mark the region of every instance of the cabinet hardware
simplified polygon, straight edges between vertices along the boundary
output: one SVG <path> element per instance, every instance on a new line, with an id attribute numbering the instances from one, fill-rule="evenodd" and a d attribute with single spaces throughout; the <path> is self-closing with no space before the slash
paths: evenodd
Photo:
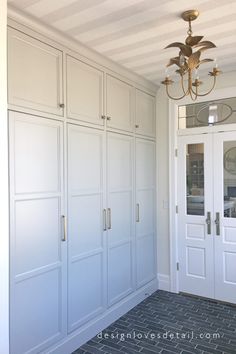
<path id="1" fill-rule="evenodd" d="M 177 261 L 176 266 L 177 271 L 179 271 L 179 261 L 178 263 Z"/>
<path id="2" fill-rule="evenodd" d="M 137 203 L 136 206 L 136 222 L 140 222 L 140 214 L 139 203 Z"/>
<path id="3" fill-rule="evenodd" d="M 109 116 L 107 116 L 107 120 L 110 121 L 111 119 L 111 117 Z"/>
<path id="4" fill-rule="evenodd" d="M 139 125 L 137 124 L 136 123 L 135 128 L 139 128 Z"/>
<path id="5" fill-rule="evenodd" d="M 109 208 L 107 209 L 108 215 L 108 227 L 107 227 L 110 231 L 111 227 L 111 208 Z"/>
<path id="6" fill-rule="evenodd" d="M 106 209 L 103 209 L 103 230 L 106 231 L 107 229 L 106 214 Z"/>
<path id="7" fill-rule="evenodd" d="M 216 229 L 216 235 L 219 236 L 220 236 L 220 213 L 218 212 L 216 212 L 216 217 L 215 221 Z"/>
<path id="8" fill-rule="evenodd" d="M 206 225 L 207 223 L 207 234 L 210 235 L 211 233 L 211 213 L 209 212 L 207 212 Z"/>
<path id="9" fill-rule="evenodd" d="M 101 119 L 106 119 L 106 117 L 107 116 L 103 115 L 102 114 Z"/>
<path id="10" fill-rule="evenodd" d="M 65 106 L 65 104 L 64 103 L 60 103 L 59 106 L 60 108 L 64 108 Z"/>
<path id="11" fill-rule="evenodd" d="M 64 243 L 67 239 L 67 227 L 66 216 L 64 215 L 62 215 L 63 227 L 63 235 L 62 240 Z"/>

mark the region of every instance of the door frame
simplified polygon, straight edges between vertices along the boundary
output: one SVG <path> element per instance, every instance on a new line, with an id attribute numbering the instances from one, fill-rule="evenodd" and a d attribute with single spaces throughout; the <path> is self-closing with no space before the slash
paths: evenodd
<path id="1" fill-rule="evenodd" d="M 178 136 L 183 135 L 190 135 L 207 133 L 211 132 L 228 131 L 236 130 L 236 123 L 232 124 L 225 124 L 207 127 L 203 127 L 189 128 L 178 131 L 178 106 L 183 105 L 190 104 L 194 102 L 189 97 L 178 101 L 168 99 L 168 113 L 169 117 L 168 121 L 169 125 L 169 187 L 169 237 L 170 249 L 169 253 L 170 267 L 170 292 L 179 293 L 179 280 L 177 266 L 177 262 L 179 261 L 178 254 L 178 244 L 177 211 L 177 180 L 177 157 L 178 153 L 177 148 L 178 148 L 177 144 Z M 213 100 L 224 99 L 232 97 L 235 97 L 236 87 L 234 86 L 227 88 L 217 89 L 210 94 L 204 97 L 199 97 L 197 102 L 205 102 Z"/>

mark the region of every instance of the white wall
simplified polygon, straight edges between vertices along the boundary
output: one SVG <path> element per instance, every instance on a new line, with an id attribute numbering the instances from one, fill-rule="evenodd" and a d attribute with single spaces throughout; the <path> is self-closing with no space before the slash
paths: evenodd
<path id="1" fill-rule="evenodd" d="M 167 207 L 168 206 L 169 196 L 168 190 L 169 186 L 169 171 L 168 167 L 169 159 L 169 152 L 168 148 L 169 142 L 169 126 L 168 122 L 169 118 L 168 105 L 169 107 L 167 96 L 165 92 L 165 87 L 161 86 L 157 94 L 157 142 L 158 178 L 157 188 L 158 192 L 157 208 L 158 208 L 157 232 L 158 242 L 158 274 L 169 276 L 170 272 L 170 265 L 169 267 L 170 260 L 169 256 L 170 252 L 169 243 L 169 211 Z M 218 77 L 216 88 L 224 88 L 234 86 L 236 86 L 236 71 L 225 73 Z M 174 94 L 178 95 L 178 87 L 172 87 Z M 208 76 L 204 80 L 211 84 L 211 78 Z M 205 90 L 208 89 L 206 85 Z"/>
<path id="2" fill-rule="evenodd" d="M 7 48 L 6 37 L 7 15 L 7 0 L 0 0 L 0 172 L 1 170 L 0 177 L 0 354 L 9 354 L 9 235 L 8 194 L 8 152 L 7 129 L 7 69 L 6 54 Z"/>

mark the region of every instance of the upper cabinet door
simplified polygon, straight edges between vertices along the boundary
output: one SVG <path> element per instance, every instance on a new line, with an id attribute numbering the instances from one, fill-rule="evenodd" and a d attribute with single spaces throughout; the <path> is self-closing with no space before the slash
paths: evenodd
<path id="1" fill-rule="evenodd" d="M 23 107 L 62 116 L 63 115 L 62 96 L 62 52 L 40 41 L 13 29 L 9 29 L 8 36 L 8 95 L 9 103 Z"/>
<path id="2" fill-rule="evenodd" d="M 155 137 L 155 97 L 137 89 L 136 90 L 136 123 L 135 125 L 136 129 L 136 133 L 152 137 Z"/>
<path id="3" fill-rule="evenodd" d="M 106 85 L 107 83 L 106 92 L 106 96 L 107 100 L 106 104 L 107 120 L 107 126 L 109 127 L 118 129 L 126 131 L 133 131 L 134 129 L 133 104 L 133 100 L 134 90 L 132 86 L 112 76 L 107 75 Z"/>
<path id="4" fill-rule="evenodd" d="M 67 56 L 67 114 L 68 118 L 78 119 L 79 120 L 100 125 L 104 125 L 103 106 L 103 72 L 70 56 Z"/>

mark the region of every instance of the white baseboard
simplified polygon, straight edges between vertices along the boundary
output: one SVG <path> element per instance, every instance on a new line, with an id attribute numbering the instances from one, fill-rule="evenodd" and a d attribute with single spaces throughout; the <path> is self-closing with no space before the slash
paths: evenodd
<path id="1" fill-rule="evenodd" d="M 134 307 L 154 292 L 158 290 L 158 283 L 157 279 L 156 279 L 134 292 L 118 303 L 110 308 L 103 314 L 98 317 L 92 321 L 83 326 L 79 329 L 70 334 L 54 346 L 50 348 L 46 351 L 43 352 L 46 354 L 69 354 L 71 353 L 89 340 L 102 331 L 115 321 Z"/>
<path id="2" fill-rule="evenodd" d="M 159 290 L 171 291 L 169 290 L 171 290 L 170 281 L 170 276 L 168 275 L 162 274 L 158 274 L 158 276 Z"/>

